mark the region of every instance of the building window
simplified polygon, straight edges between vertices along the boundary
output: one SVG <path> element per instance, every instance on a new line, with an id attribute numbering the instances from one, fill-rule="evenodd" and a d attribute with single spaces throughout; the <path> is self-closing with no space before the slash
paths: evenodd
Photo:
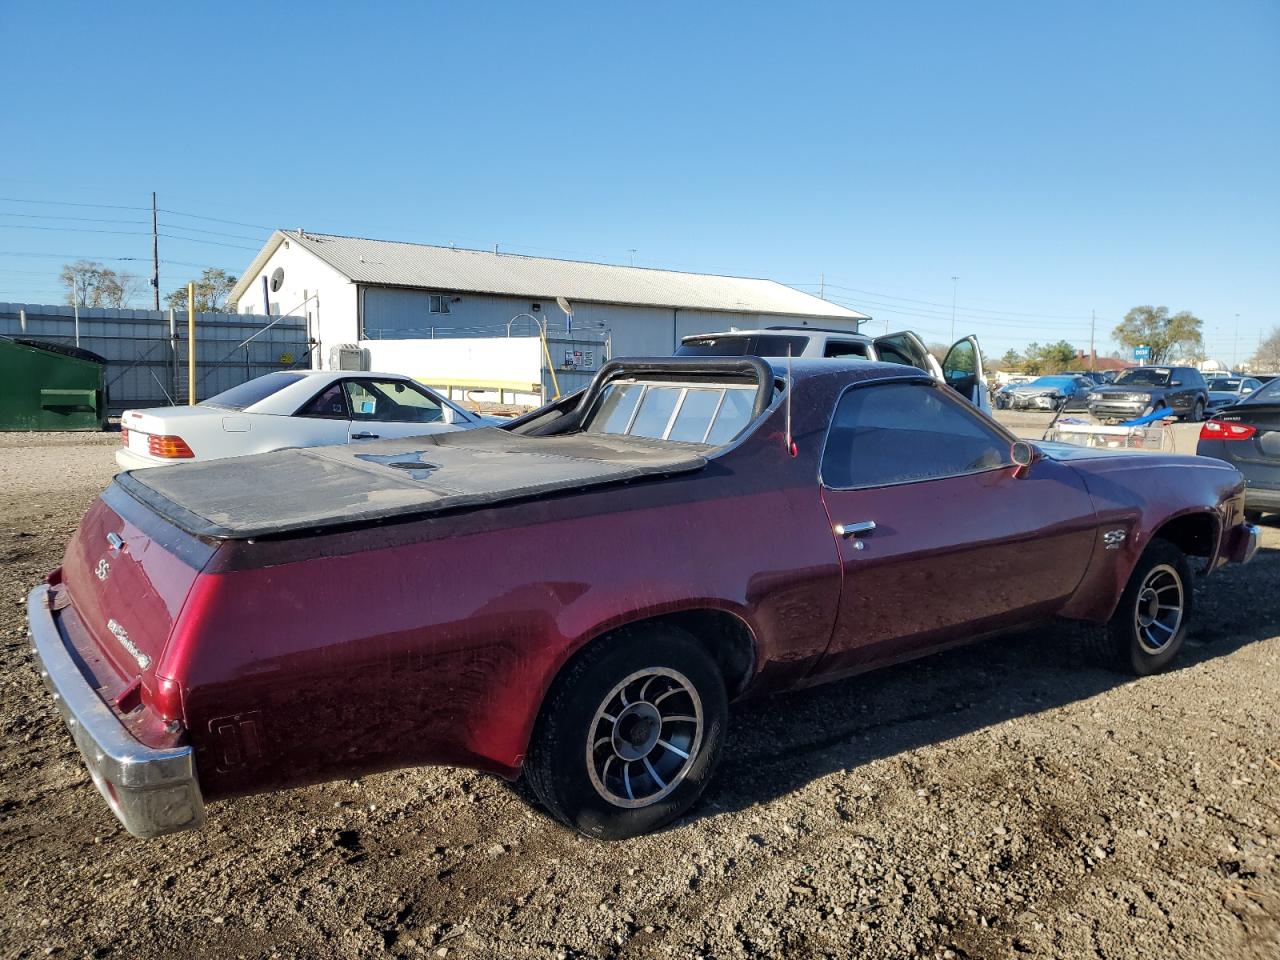
<path id="1" fill-rule="evenodd" d="M 430 312 L 433 313 L 445 314 L 450 313 L 450 297 L 446 295 L 430 295 Z"/>

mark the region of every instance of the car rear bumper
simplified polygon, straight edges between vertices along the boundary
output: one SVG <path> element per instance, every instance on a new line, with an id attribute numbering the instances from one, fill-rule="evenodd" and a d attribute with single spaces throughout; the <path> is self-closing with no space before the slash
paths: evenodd
<path id="1" fill-rule="evenodd" d="M 204 805 L 190 747 L 151 748 L 134 739 L 94 690 L 68 650 L 50 606 L 51 589 L 43 583 L 30 592 L 27 606 L 29 636 L 40 674 L 83 757 L 94 783 L 124 827 L 133 835 L 146 838 L 201 826 L 204 818 Z"/>
<path id="2" fill-rule="evenodd" d="M 1245 501 L 1247 509 L 1271 511 L 1280 511 L 1280 489 L 1274 489 L 1250 485 L 1245 488 Z"/>
<path id="3" fill-rule="evenodd" d="M 1046 410 L 1056 409 L 1063 402 L 1062 398 L 1049 396 L 1025 397 L 1013 396 L 1008 405 L 1015 410 L 1039 409 Z"/>
<path id="4" fill-rule="evenodd" d="M 163 465 L 165 461 L 161 461 L 138 454 L 126 447 L 119 447 L 115 453 L 115 459 L 119 467 L 126 470 L 154 467 Z"/>

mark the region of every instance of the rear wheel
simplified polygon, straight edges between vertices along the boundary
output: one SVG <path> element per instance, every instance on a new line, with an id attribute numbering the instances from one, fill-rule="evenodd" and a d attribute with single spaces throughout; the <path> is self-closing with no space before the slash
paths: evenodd
<path id="1" fill-rule="evenodd" d="M 1184 641 L 1193 607 L 1193 582 L 1190 564 L 1182 551 L 1166 540 L 1152 540 L 1137 563 L 1104 635 L 1098 638 L 1098 651 L 1108 665 L 1144 677 L 1161 671 L 1176 657 Z"/>
<path id="2" fill-rule="evenodd" d="M 718 759 L 727 719 L 727 696 L 724 682 L 713 660 L 690 634 L 664 624 L 622 631 L 586 650 L 556 680 L 540 714 L 524 766 L 531 789 L 554 817 L 585 835 L 604 840 L 623 839 L 655 830 L 689 810 L 708 783 Z"/>
<path id="3" fill-rule="evenodd" d="M 1191 413 L 1189 417 L 1190 422 L 1199 422 L 1203 420 L 1205 408 L 1204 401 L 1197 399 L 1194 405 Z"/>

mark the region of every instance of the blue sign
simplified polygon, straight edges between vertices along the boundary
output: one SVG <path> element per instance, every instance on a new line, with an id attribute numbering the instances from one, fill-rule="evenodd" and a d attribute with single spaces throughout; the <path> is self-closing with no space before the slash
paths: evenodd
<path id="1" fill-rule="evenodd" d="M 1133 355 L 1135 361 L 1142 361 L 1149 360 L 1151 356 L 1151 348 L 1147 345 L 1139 345 L 1134 348 Z"/>

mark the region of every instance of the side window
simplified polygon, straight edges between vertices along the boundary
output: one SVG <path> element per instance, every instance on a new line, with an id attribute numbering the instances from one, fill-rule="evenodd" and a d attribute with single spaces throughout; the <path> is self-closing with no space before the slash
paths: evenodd
<path id="1" fill-rule="evenodd" d="M 349 419 L 344 390 L 343 381 L 339 381 L 332 384 L 300 409 L 295 416 L 331 419 Z"/>
<path id="2" fill-rule="evenodd" d="M 865 344 L 854 341 L 831 340 L 827 342 L 824 348 L 823 356 L 829 358 L 848 357 L 867 358 L 867 349 Z"/>
<path id="3" fill-rule="evenodd" d="M 441 403 L 425 390 L 403 381 L 347 380 L 346 387 L 353 420 L 362 421 L 433 423 L 442 421 L 444 417 Z"/>
<path id="4" fill-rule="evenodd" d="M 827 487 L 850 489 L 919 481 L 983 471 L 1011 464 L 1008 441 L 962 405 L 953 393 L 925 384 L 892 383 L 851 389 L 839 401 L 832 420 L 822 461 L 822 480 Z"/>

